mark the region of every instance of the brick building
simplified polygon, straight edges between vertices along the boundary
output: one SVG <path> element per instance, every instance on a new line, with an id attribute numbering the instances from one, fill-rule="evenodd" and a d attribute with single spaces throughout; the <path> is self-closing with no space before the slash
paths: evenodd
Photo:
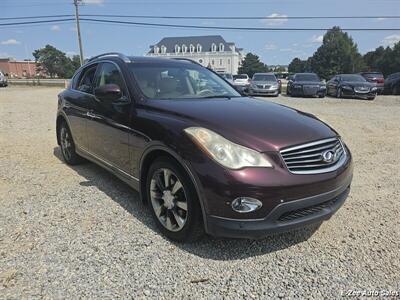
<path id="1" fill-rule="evenodd" d="M 14 60 L 10 58 L 0 58 L 0 69 L 3 73 L 8 75 L 9 78 L 28 78 L 37 76 L 37 67 L 35 62 L 31 61 L 20 61 Z"/>

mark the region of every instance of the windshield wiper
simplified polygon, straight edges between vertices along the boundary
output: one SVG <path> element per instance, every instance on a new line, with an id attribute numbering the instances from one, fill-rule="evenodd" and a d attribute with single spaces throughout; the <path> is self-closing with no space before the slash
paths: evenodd
<path id="1" fill-rule="evenodd" d="M 215 96 L 211 96 L 201 97 L 201 99 L 206 99 L 217 98 L 221 98 L 230 99 L 234 97 L 238 97 L 237 96 L 221 95 L 213 95 Z"/>

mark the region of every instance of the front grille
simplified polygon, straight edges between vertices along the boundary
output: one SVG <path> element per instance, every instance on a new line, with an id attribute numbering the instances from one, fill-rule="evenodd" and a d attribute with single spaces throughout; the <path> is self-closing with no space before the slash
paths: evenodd
<path id="1" fill-rule="evenodd" d="M 356 87 L 354 88 L 355 92 L 360 93 L 367 93 L 371 90 L 369 88 L 365 87 Z"/>
<path id="2" fill-rule="evenodd" d="M 257 85 L 258 88 L 263 89 L 269 89 L 270 87 L 270 85 Z"/>
<path id="3" fill-rule="evenodd" d="M 315 85 L 304 85 L 303 87 L 303 91 L 304 95 L 314 95 L 318 92 L 319 88 L 319 86 Z"/>
<path id="4" fill-rule="evenodd" d="M 340 140 L 336 138 L 330 138 L 288 148 L 280 151 L 282 157 L 289 171 L 295 174 L 315 174 L 329 172 L 336 170 L 344 163 L 346 156 L 345 150 Z"/>
<path id="5" fill-rule="evenodd" d="M 287 222 L 291 221 L 311 215 L 315 214 L 323 210 L 324 209 L 329 207 L 333 205 L 337 200 L 336 198 L 332 200 L 331 200 L 311 206 L 291 211 L 285 213 L 281 215 L 278 219 L 278 221 L 283 222 Z"/>

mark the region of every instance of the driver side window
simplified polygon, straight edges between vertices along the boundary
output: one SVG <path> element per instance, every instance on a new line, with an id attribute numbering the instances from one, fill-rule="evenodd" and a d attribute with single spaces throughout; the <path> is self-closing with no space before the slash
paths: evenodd
<path id="1" fill-rule="evenodd" d="M 100 69 L 96 77 L 95 88 L 100 87 L 109 84 L 115 84 L 119 86 L 123 95 L 125 96 L 127 95 L 125 86 L 124 81 L 122 75 L 119 70 L 118 67 L 111 63 L 103 63 L 100 65 Z"/>

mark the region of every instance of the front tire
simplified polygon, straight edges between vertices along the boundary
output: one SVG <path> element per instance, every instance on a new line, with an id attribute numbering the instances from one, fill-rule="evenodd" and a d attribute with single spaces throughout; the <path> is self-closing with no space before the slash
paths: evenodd
<path id="1" fill-rule="evenodd" d="M 72 136 L 71 132 L 68 126 L 64 120 L 60 125 L 60 126 L 58 130 L 58 139 L 60 143 L 61 152 L 65 162 L 70 165 L 76 165 L 81 163 L 85 160 L 84 159 L 76 153 L 75 145 Z"/>
<path id="2" fill-rule="evenodd" d="M 339 88 L 337 89 L 336 98 L 342 98 L 343 97 L 342 90 L 343 89 Z"/>
<path id="3" fill-rule="evenodd" d="M 166 157 L 164 157 L 157 160 L 151 165 L 147 176 L 146 187 L 146 195 L 154 221 L 161 232 L 170 239 L 179 242 L 194 241 L 200 238 L 204 233 L 201 210 L 197 193 L 195 188 L 188 174 L 173 160 Z"/>

